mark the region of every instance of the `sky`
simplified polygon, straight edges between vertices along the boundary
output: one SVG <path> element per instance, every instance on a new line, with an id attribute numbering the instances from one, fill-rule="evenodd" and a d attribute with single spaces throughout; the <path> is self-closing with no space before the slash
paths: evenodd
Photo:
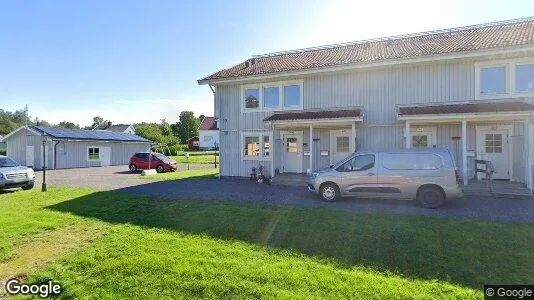
<path id="1" fill-rule="evenodd" d="M 0 109 L 14 111 L 27 105 L 31 116 L 53 123 L 68 121 L 85 126 L 91 124 L 93 117 L 98 115 L 115 123 L 159 122 L 163 118 L 170 123 L 177 122 L 180 111 L 191 110 L 198 114 L 213 115 L 213 94 L 208 86 L 198 86 L 197 80 L 226 67 L 242 62 L 253 55 L 337 43 L 525 17 L 534 15 L 534 0 L 503 0 L 389 1 L 381 0 L 367 1 L 315 0 L 216 1 L 80 0 L 75 1 L 65 0 L 38 1 L 0 0 Z"/>

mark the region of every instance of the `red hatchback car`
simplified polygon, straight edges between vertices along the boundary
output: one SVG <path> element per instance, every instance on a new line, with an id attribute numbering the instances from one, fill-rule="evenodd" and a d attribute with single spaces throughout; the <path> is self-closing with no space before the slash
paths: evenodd
<path id="1" fill-rule="evenodd" d="M 141 152 L 133 155 L 130 159 L 129 167 L 130 171 L 134 172 L 138 170 L 142 170 L 149 169 L 149 162 L 151 169 L 156 169 L 157 172 L 160 173 L 171 171 L 175 171 L 177 167 L 176 161 L 172 160 L 168 157 L 162 154 L 158 153 Z M 149 160 L 149 155 L 151 155 L 150 163 Z"/>

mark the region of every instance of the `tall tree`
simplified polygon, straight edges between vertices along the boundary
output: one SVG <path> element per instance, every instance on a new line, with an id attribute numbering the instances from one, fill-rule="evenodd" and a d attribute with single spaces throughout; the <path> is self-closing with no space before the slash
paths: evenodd
<path id="1" fill-rule="evenodd" d="M 108 120 L 103 120 L 105 119 L 99 116 L 95 116 L 94 118 L 93 116 L 93 122 L 90 127 L 86 127 L 86 129 L 101 129 L 105 128 L 110 121 Z"/>
<path id="2" fill-rule="evenodd" d="M 205 117 L 205 115 L 201 115 L 203 114 L 199 115 L 198 119 L 199 123 L 200 124 L 203 120 Z"/>
<path id="3" fill-rule="evenodd" d="M 80 129 L 80 126 L 71 122 L 67 121 L 62 121 L 55 126 L 56 127 L 60 128 L 75 129 Z"/>
<path id="4" fill-rule="evenodd" d="M 185 141 L 191 137 L 198 136 L 198 132 L 199 120 L 195 116 L 192 111 L 182 111 L 179 117 L 179 121 L 173 127 L 174 134 L 178 136 L 181 141 Z"/>
<path id="5" fill-rule="evenodd" d="M 51 126 L 53 125 L 48 122 L 44 120 L 40 120 L 40 119 L 36 117 L 34 120 L 34 124 L 37 126 L 49 127 L 53 127 Z"/>

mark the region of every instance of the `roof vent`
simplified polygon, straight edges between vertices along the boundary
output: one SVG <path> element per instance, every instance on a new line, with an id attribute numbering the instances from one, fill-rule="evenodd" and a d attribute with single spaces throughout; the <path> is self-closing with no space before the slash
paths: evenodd
<path id="1" fill-rule="evenodd" d="M 256 63 L 256 59 L 254 58 L 252 58 L 246 61 L 245 62 L 245 68 L 247 68 L 255 64 Z"/>

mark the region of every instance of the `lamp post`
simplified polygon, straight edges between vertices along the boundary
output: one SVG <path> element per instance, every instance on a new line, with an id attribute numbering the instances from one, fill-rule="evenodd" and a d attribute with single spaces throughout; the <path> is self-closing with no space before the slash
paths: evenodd
<path id="1" fill-rule="evenodd" d="M 46 176 L 46 140 L 47 142 L 46 134 L 43 133 L 42 138 L 43 149 L 42 152 L 43 170 L 42 193 L 47 191 Z"/>
<path id="2" fill-rule="evenodd" d="M 187 153 L 185 154 L 186 158 L 187 167 L 188 171 L 190 169 L 189 162 L 189 153 Z"/>

